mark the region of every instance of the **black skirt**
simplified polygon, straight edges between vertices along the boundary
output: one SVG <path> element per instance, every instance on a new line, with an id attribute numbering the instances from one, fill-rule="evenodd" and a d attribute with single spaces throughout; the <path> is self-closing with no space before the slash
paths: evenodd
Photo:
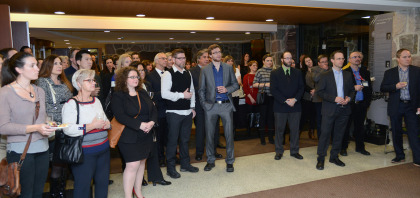
<path id="1" fill-rule="evenodd" d="M 122 156 L 126 163 L 130 162 L 139 161 L 148 158 L 149 155 L 151 151 L 153 141 L 152 136 L 150 133 L 149 135 L 144 138 L 138 138 L 136 142 L 137 143 L 130 143 L 118 142 L 118 147 Z"/>

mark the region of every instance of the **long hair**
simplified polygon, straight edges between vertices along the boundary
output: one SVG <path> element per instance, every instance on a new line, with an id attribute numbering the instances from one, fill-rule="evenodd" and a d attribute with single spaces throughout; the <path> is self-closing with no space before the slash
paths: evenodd
<path id="1" fill-rule="evenodd" d="M 44 59 L 42 66 L 39 73 L 39 77 L 50 78 L 54 65 L 54 60 L 60 57 L 57 55 L 51 55 Z M 73 91 L 73 87 L 70 82 L 67 78 L 64 72 L 64 69 L 62 69 L 62 71 L 60 75 L 59 76 L 59 80 L 61 80 L 68 88 L 72 93 Z M 60 60 L 61 62 L 61 59 Z"/>
<path id="2" fill-rule="evenodd" d="M 29 57 L 35 57 L 31 54 L 23 52 L 19 52 L 14 55 L 9 59 L 5 59 L 5 60 L 3 64 L 1 75 L 1 85 L 2 87 L 7 85 L 11 83 L 16 80 L 19 75 L 19 74 L 16 70 L 16 68 L 23 68 L 25 64 L 25 59 Z"/>
<path id="3" fill-rule="evenodd" d="M 240 66 L 244 66 L 247 67 L 247 65 L 245 65 L 245 56 L 248 54 L 249 58 L 248 63 L 251 59 L 250 54 L 248 53 L 244 53 L 246 54 L 242 54 L 244 55 L 242 56 Z"/>
<path id="4" fill-rule="evenodd" d="M 306 65 L 306 61 L 304 61 L 308 58 L 312 60 L 308 55 L 306 55 L 302 58 L 301 65 L 302 63 L 302 67 L 301 70 L 305 72 L 308 71 L 308 66 Z"/>
<path id="5" fill-rule="evenodd" d="M 137 69 L 131 66 L 127 66 L 129 67 L 124 67 L 116 71 L 115 83 L 116 85 L 114 90 L 128 93 L 129 91 L 127 85 L 128 74 L 132 71 L 135 71 L 140 78 L 140 75 Z M 139 80 L 139 83 L 135 90 L 138 91 L 142 89 L 142 82 L 143 81 Z"/>
<path id="6" fill-rule="evenodd" d="M 236 65 L 234 59 L 231 55 L 226 55 L 223 60 L 223 63 L 227 63 L 227 61 L 232 60 L 233 64 L 232 67 L 234 72 L 236 72 L 237 65 L 236 67 Z"/>

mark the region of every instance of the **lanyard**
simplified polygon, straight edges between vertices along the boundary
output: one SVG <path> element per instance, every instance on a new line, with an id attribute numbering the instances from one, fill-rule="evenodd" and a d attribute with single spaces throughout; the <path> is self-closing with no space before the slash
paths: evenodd
<path id="1" fill-rule="evenodd" d="M 353 71 L 353 74 L 356 80 L 366 81 L 361 77 L 360 72 L 359 73 L 359 80 L 357 77 Z"/>

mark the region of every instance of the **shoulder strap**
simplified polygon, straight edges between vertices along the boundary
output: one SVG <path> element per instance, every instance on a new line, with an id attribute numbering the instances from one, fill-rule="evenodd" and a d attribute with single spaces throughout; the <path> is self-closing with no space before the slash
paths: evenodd
<path id="1" fill-rule="evenodd" d="M 30 145 L 32 138 L 32 134 L 34 133 L 31 133 L 28 138 L 27 142 L 25 146 L 24 151 L 22 154 L 20 159 L 18 163 L 18 168 L 20 171 L 21 165 L 22 165 L 25 158 Z M 38 118 L 39 115 L 40 103 L 39 101 L 36 102 L 35 111 L 35 115 L 33 123 L 35 123 Z"/>
<path id="2" fill-rule="evenodd" d="M 70 98 L 70 100 L 74 100 L 76 104 L 77 113 L 77 117 L 76 124 L 79 124 L 79 105 L 78 101 L 74 98 Z"/>
<path id="3" fill-rule="evenodd" d="M 139 109 L 138 114 L 133 118 L 137 118 L 140 113 L 141 108 L 141 104 L 139 96 L 139 94 L 137 91 L 137 97 L 139 105 Z"/>

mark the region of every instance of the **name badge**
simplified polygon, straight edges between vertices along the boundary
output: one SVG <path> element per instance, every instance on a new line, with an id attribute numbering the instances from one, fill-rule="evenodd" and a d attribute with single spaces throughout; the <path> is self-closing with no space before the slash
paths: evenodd
<path id="1" fill-rule="evenodd" d="M 368 81 L 362 81 L 362 85 L 365 87 L 369 87 Z"/>

